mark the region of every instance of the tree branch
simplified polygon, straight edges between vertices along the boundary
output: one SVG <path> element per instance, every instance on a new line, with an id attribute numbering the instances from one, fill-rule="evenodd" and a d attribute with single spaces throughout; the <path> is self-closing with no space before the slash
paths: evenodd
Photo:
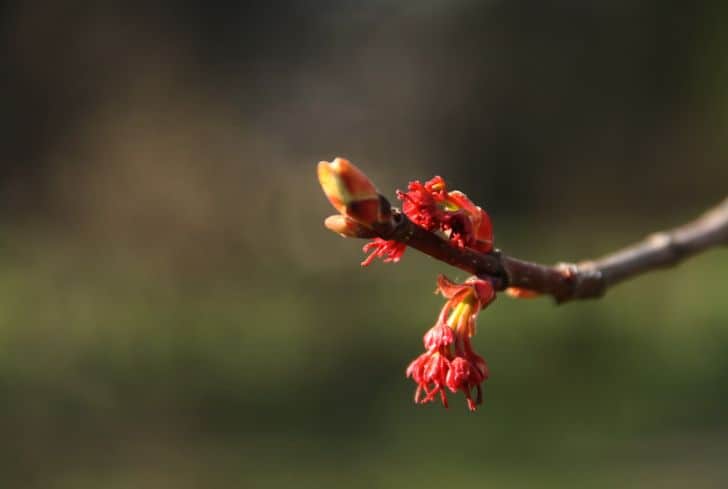
<path id="1" fill-rule="evenodd" d="M 374 230 L 379 237 L 404 243 L 436 259 L 473 274 L 492 279 L 497 290 L 515 287 L 553 296 L 558 303 L 576 299 L 596 298 L 604 294 L 607 289 L 625 280 L 656 269 L 675 265 L 691 256 L 718 245 L 728 245 L 728 197 L 722 203 L 706 212 L 695 220 L 674 229 L 650 235 L 644 240 L 626 248 L 597 259 L 578 263 L 561 263 L 554 266 L 548 266 L 522 260 L 507 255 L 499 250 L 489 253 L 482 253 L 472 249 L 456 247 L 443 238 L 416 225 L 396 209 L 392 209 L 392 219 L 376 226 Z M 382 197 L 383 205 L 390 205 Z"/>

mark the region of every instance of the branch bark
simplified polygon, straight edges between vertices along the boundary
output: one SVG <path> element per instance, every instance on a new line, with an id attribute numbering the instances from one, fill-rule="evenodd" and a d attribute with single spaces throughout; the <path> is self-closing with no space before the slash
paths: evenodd
<path id="1" fill-rule="evenodd" d="M 548 266 L 511 257 L 499 250 L 489 253 L 482 253 L 469 248 L 458 248 L 439 236 L 416 225 L 396 209 L 392 209 L 392 220 L 377 226 L 375 231 L 379 237 L 404 243 L 436 259 L 473 274 L 492 279 L 497 290 L 515 287 L 553 296 L 558 303 L 574 300 L 600 297 L 611 287 L 627 279 L 661 268 L 673 266 L 691 256 L 716 246 L 728 244 L 728 197 L 723 202 L 689 223 L 670 230 L 652 234 L 640 242 L 597 259 L 573 263 L 561 263 L 554 266 Z"/>

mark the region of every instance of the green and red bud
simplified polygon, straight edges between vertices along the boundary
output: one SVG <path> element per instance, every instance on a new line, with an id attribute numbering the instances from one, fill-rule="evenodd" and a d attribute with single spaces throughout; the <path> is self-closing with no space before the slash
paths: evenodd
<path id="1" fill-rule="evenodd" d="M 332 162 L 321 161 L 318 165 L 318 177 L 322 188 L 329 201 L 339 213 L 364 226 L 371 227 L 389 220 L 391 216 L 389 206 L 380 196 L 373 184 L 366 175 L 348 160 L 336 157 Z"/>
<path id="2" fill-rule="evenodd" d="M 373 230 L 344 215 L 338 214 L 327 217 L 324 223 L 326 228 L 344 237 L 361 238 L 373 238 L 377 236 Z"/>

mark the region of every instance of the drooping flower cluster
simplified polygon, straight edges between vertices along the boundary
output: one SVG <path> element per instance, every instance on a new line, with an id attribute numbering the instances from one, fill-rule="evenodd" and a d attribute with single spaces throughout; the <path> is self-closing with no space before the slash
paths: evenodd
<path id="1" fill-rule="evenodd" d="M 479 311 L 488 305 L 496 296 L 492 285 L 489 281 L 472 277 L 462 284 L 455 283 L 441 275 L 438 279 L 438 291 L 448 300 L 441 311 L 436 323 L 423 337 L 423 343 L 426 351 L 411 362 L 406 371 L 406 375 L 414 380 L 417 386 L 414 398 L 416 403 L 427 403 L 435 400 L 438 396 L 446 408 L 448 404 L 446 390 L 463 392 L 467 400 L 468 408 L 473 412 L 482 401 L 482 384 L 488 377 L 488 369 L 486 361 L 473 351 L 470 339 L 475 333 L 476 321 Z"/>
<path id="2" fill-rule="evenodd" d="M 446 184 L 442 177 L 436 176 L 423 184 L 419 181 L 410 181 L 407 192 L 397 191 L 397 198 L 403 202 L 402 212 L 417 225 L 429 231 L 438 232 L 458 247 L 470 247 L 482 252 L 490 252 L 493 247 L 493 237 L 491 220 L 487 213 L 477 206 L 461 191 L 447 191 Z M 377 257 L 383 257 L 385 262 L 398 262 L 405 249 L 392 241 L 376 239 L 364 246 L 363 251 L 373 253 L 362 263 L 363 267 L 369 264 Z"/>

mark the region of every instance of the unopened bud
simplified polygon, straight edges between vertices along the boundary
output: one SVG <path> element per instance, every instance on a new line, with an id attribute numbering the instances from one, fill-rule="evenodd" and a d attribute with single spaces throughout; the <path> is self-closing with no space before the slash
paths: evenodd
<path id="1" fill-rule="evenodd" d="M 370 227 L 378 223 L 384 222 L 389 218 L 388 209 L 383 209 L 382 202 L 376 189 L 367 176 L 348 160 L 341 158 L 337 158 L 330 162 L 323 161 L 318 164 L 318 175 L 319 181 L 326 196 L 337 211 L 365 226 Z"/>
<path id="2" fill-rule="evenodd" d="M 352 219 L 342 215 L 331 215 L 323 222 L 326 228 L 344 237 L 363 238 L 372 238 L 377 235 L 369 228 L 360 224 Z"/>

